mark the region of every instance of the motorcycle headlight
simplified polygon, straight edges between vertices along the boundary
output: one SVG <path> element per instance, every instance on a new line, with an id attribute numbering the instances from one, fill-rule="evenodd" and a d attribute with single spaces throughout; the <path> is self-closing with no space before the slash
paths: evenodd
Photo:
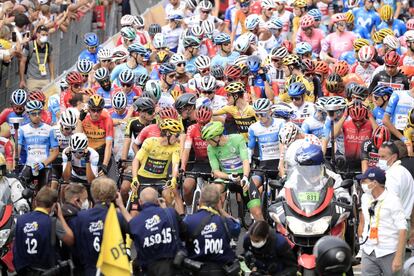
<path id="1" fill-rule="evenodd" d="M 3 247 L 6 243 L 9 237 L 10 233 L 10 229 L 6 229 L 4 230 L 0 230 L 0 247 Z"/>
<path id="2" fill-rule="evenodd" d="M 307 236 L 308 235 L 317 235 L 324 234 L 328 228 L 330 224 L 331 218 L 330 216 L 321 217 L 321 218 L 313 222 L 309 222 L 309 223 L 292 216 L 287 216 L 286 218 L 287 224 L 289 228 L 292 232 L 294 234 Z"/>

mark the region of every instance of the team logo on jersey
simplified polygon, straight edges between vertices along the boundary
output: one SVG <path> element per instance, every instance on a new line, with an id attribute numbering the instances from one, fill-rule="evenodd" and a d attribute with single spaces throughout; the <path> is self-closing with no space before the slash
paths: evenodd
<path id="1" fill-rule="evenodd" d="M 161 221 L 160 217 L 158 215 L 154 215 L 154 216 L 146 220 L 145 221 L 145 228 L 148 230 L 159 224 Z"/>
<path id="2" fill-rule="evenodd" d="M 216 232 L 217 230 L 217 225 L 213 222 L 205 226 L 201 233 L 201 235 L 205 235 Z"/>
<path id="3" fill-rule="evenodd" d="M 89 230 L 91 233 L 94 232 L 98 231 L 103 230 L 103 225 L 104 225 L 102 220 L 98 220 L 100 221 L 92 222 L 90 223 Z"/>
<path id="4" fill-rule="evenodd" d="M 23 228 L 24 233 L 28 233 L 37 231 L 38 229 L 38 223 L 35 221 L 31 223 L 26 223 L 24 229 Z"/>

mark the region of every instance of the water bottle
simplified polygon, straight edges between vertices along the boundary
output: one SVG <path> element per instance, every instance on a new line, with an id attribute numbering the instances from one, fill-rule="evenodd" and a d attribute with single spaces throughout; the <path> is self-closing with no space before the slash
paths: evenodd
<path id="1" fill-rule="evenodd" d="M 34 168 L 34 163 L 32 166 L 32 174 L 35 178 L 36 177 L 39 175 L 39 170 Z"/>

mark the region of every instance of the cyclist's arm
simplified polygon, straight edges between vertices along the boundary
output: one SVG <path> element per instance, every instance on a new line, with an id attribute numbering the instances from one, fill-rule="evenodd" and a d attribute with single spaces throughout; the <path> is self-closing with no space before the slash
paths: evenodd
<path id="1" fill-rule="evenodd" d="M 216 178 L 229 179 L 229 175 L 225 173 L 220 171 L 220 164 L 218 159 L 214 152 L 213 153 L 212 147 L 209 146 L 208 149 L 207 149 L 209 162 L 214 176 Z"/>
<path id="2" fill-rule="evenodd" d="M 264 83 L 265 85 L 265 94 L 268 99 L 269 99 L 272 103 L 274 99 L 274 95 L 275 95 L 271 85 L 267 79 Z"/>
<path id="3" fill-rule="evenodd" d="M 191 137 L 186 136 L 188 137 L 187 138 L 184 144 L 184 148 L 182 152 L 181 159 L 181 169 L 185 171 L 188 162 L 191 149 L 192 145 L 192 141 Z"/>
<path id="4" fill-rule="evenodd" d="M 234 23 L 232 27 L 231 36 L 231 42 L 233 43 L 235 39 L 236 34 L 236 30 L 238 26 L 239 22 L 239 19 L 238 12 L 236 12 L 235 17 Z"/>
<path id="5" fill-rule="evenodd" d="M 252 161 L 251 160 L 253 155 L 253 152 L 256 146 L 256 135 L 255 137 L 254 132 L 251 127 L 251 125 L 248 130 L 248 160 Z"/>
<path id="6" fill-rule="evenodd" d="M 178 169 L 180 161 L 180 149 L 177 149 L 177 151 L 174 151 L 172 155 L 172 166 L 171 164 L 172 170 L 172 178 L 177 178 L 179 174 L 179 170 Z"/>
<path id="7" fill-rule="evenodd" d="M 89 162 L 86 163 L 86 176 L 88 184 L 90 184 L 95 178 L 96 177 L 92 170 L 91 163 L 90 159 Z"/>
<path id="8" fill-rule="evenodd" d="M 122 151 L 121 160 L 127 160 L 128 156 L 128 153 L 130 148 L 131 142 L 131 138 L 124 138 L 123 148 Z"/>
<path id="9" fill-rule="evenodd" d="M 6 166 L 8 171 L 12 171 L 13 169 L 13 146 L 9 139 L 9 141 L 5 144 L 4 149 L 6 161 Z"/>
<path id="10" fill-rule="evenodd" d="M 335 123 L 334 128 L 334 138 L 335 138 L 340 134 L 344 123 L 347 117 L 347 113 L 346 111 L 343 117 L 342 115 L 342 117 L 339 121 Z"/>
<path id="11" fill-rule="evenodd" d="M 113 122 L 111 118 L 110 117 L 108 121 L 107 119 L 106 137 L 105 148 L 104 158 L 102 164 L 108 166 L 112 155 L 112 151 L 113 133 Z"/>
<path id="12" fill-rule="evenodd" d="M 394 15 L 394 19 L 398 19 L 399 16 L 401 12 L 401 7 L 402 5 L 400 1 L 399 0 L 396 4 L 396 9 Z"/>
<path id="13" fill-rule="evenodd" d="M 7 109 L 3 110 L 0 114 L 0 125 L 1 125 L 6 122 L 8 116 L 12 111 L 10 109 Z"/>
<path id="14" fill-rule="evenodd" d="M 220 109 L 215 111 L 213 111 L 213 116 L 222 115 L 227 114 L 228 112 L 228 106 L 225 106 Z"/>
<path id="15" fill-rule="evenodd" d="M 370 144 L 370 140 L 365 140 L 361 145 L 361 169 L 363 174 L 368 168 L 368 166 L 369 152 L 368 152 Z"/>
<path id="16" fill-rule="evenodd" d="M 399 139 L 401 140 L 404 137 L 399 130 L 395 128 L 391 121 L 391 117 L 389 113 L 384 113 L 383 122 L 384 126 L 385 126 L 389 129 L 391 133 Z"/>
<path id="17" fill-rule="evenodd" d="M 42 161 L 45 166 L 47 166 L 51 163 L 58 157 L 59 153 L 59 145 L 58 143 L 54 132 L 52 128 L 49 133 L 49 135 L 50 151 L 48 158 L 46 160 Z"/>
<path id="18" fill-rule="evenodd" d="M 62 177 L 64 181 L 69 181 L 71 176 L 72 166 L 71 162 L 68 162 L 68 160 L 66 154 L 66 153 L 69 149 L 69 147 L 68 147 L 64 149 L 62 153 L 62 168 L 63 172 L 62 173 Z"/>
<path id="19" fill-rule="evenodd" d="M 249 177 L 250 171 L 250 164 L 248 156 L 248 152 L 246 144 L 244 140 L 245 139 L 241 137 L 242 140 L 239 142 L 239 146 L 240 158 L 243 162 L 243 175 Z"/>

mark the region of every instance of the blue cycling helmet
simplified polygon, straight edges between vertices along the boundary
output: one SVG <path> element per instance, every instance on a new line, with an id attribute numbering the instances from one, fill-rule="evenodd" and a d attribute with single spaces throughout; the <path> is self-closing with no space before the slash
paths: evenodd
<path id="1" fill-rule="evenodd" d="M 130 45 L 129 45 L 127 49 L 130 54 L 133 53 L 137 53 L 144 56 L 148 53 L 147 48 L 146 48 L 142 45 L 138 43 L 134 43 Z"/>
<path id="2" fill-rule="evenodd" d="M 230 43 L 231 39 L 229 35 L 226 33 L 221 33 L 216 36 L 215 36 L 213 40 L 214 40 L 214 44 L 219 45 L 221 45 L 225 43 Z"/>
<path id="3" fill-rule="evenodd" d="M 356 61 L 355 52 L 353 51 L 349 51 L 342 53 L 340 57 L 339 58 L 340 62 L 341 60 L 346 62 L 350 65 L 353 65 Z"/>
<path id="4" fill-rule="evenodd" d="M 302 145 L 297 151 L 295 156 L 295 160 L 299 165 L 304 166 L 310 166 L 321 165 L 324 161 L 323 154 L 321 146 L 305 143 L 307 144 Z"/>
<path id="5" fill-rule="evenodd" d="M 312 9 L 308 11 L 308 14 L 312 16 L 313 18 L 314 16 L 315 21 L 321 21 L 322 17 L 322 14 L 319 9 Z"/>
<path id="6" fill-rule="evenodd" d="M 377 85 L 372 92 L 373 95 L 382 97 L 383 96 L 391 96 L 392 92 L 393 94 L 393 89 L 390 87 L 381 85 Z"/>
<path id="7" fill-rule="evenodd" d="M 99 42 L 99 40 L 98 36 L 94 33 L 86 33 L 84 36 L 84 43 L 89 47 L 94 47 L 98 46 Z"/>
<path id="8" fill-rule="evenodd" d="M 276 29 L 274 30 L 282 29 L 283 27 L 283 23 L 281 19 L 274 17 L 270 19 L 267 23 L 267 27 L 270 29 Z"/>
<path id="9" fill-rule="evenodd" d="M 300 82 L 293 82 L 288 88 L 288 95 L 291 97 L 297 97 L 302 95 L 306 93 L 306 88 L 304 84 Z"/>
<path id="10" fill-rule="evenodd" d="M 160 69 L 159 67 L 159 72 L 161 75 L 165 75 L 175 72 L 176 68 L 174 64 L 167 62 L 169 63 L 165 63 L 161 64 Z"/>
<path id="11" fill-rule="evenodd" d="M 255 73 L 257 73 L 259 71 L 261 63 L 261 60 L 259 56 L 253 55 L 254 56 L 249 56 L 247 59 L 247 65 L 249 68 L 250 72 Z"/>
<path id="12" fill-rule="evenodd" d="M 302 55 L 307 53 L 311 53 L 312 52 L 312 48 L 311 44 L 310 44 L 307 42 L 301 42 L 296 45 L 296 53 Z"/>
<path id="13" fill-rule="evenodd" d="M 287 120 L 291 118 L 294 113 L 292 107 L 288 104 L 283 102 L 279 102 L 279 103 L 272 105 L 271 109 L 272 113 L 272 116 L 276 118 L 279 118 Z"/>

